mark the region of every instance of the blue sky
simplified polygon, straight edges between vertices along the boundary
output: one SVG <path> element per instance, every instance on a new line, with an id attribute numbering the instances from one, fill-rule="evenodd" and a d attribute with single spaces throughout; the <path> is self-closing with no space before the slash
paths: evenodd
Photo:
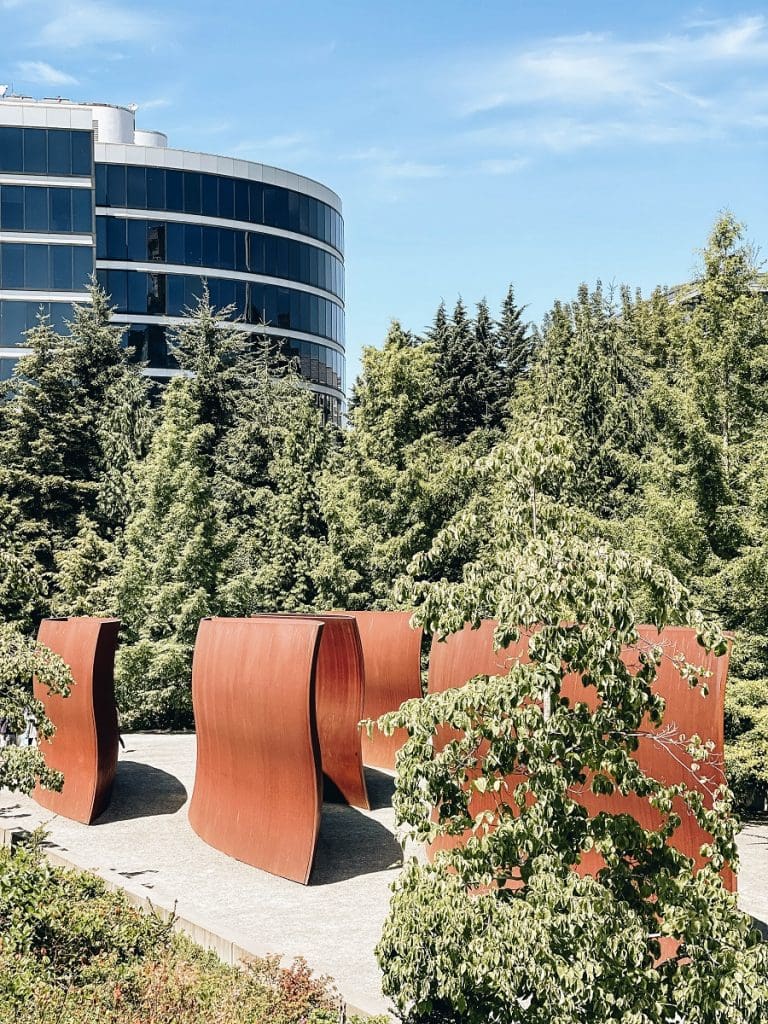
<path id="1" fill-rule="evenodd" d="M 114 2 L 107 0 L 0 0 L 0 79 L 26 94 L 139 105 L 137 124 L 169 133 L 171 145 L 274 163 L 319 179 L 342 195 L 346 226 L 349 384 L 361 345 L 380 343 L 391 316 L 418 331 L 428 324 L 440 299 L 475 302 L 484 294 L 496 308 L 510 280 L 533 320 L 539 320 L 555 298 L 571 298 L 580 281 L 627 282 L 644 289 L 689 278 L 716 212 L 730 206 L 759 246 L 768 247 L 768 16 L 764 5 L 596 2 L 569 0 L 293 0 Z"/>

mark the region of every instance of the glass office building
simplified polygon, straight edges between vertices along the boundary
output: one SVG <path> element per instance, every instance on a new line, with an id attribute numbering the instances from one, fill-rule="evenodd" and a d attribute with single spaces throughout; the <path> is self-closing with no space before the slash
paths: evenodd
<path id="1" fill-rule="evenodd" d="M 179 373 L 167 344 L 167 330 L 181 322 L 207 282 L 214 306 L 233 306 L 240 331 L 273 337 L 296 363 L 328 418 L 340 423 L 345 388 L 343 223 L 339 196 L 315 181 L 268 165 L 168 148 L 165 135 L 136 129 L 133 109 L 7 96 L 0 98 L 0 377 L 8 376 L 16 358 L 24 351 L 24 332 L 34 323 L 41 306 L 62 331 L 73 302 L 86 301 L 85 284 L 94 271 L 115 306 L 115 321 L 126 325 L 126 340 L 154 379 Z"/>

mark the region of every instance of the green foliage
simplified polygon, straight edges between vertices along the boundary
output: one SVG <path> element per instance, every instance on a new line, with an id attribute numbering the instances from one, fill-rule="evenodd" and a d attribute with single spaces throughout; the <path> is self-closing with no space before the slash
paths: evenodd
<path id="1" fill-rule="evenodd" d="M 45 714 L 44 706 L 32 693 L 33 673 L 49 694 L 68 695 L 72 680 L 70 672 L 64 662 L 47 648 L 29 639 L 15 625 L 0 622 L 0 718 L 5 719 L 11 735 L 21 733 L 25 725 L 25 715 L 34 715 L 39 736 L 46 738 L 53 736 L 54 727 Z M 30 794 L 38 781 L 44 788 L 60 790 L 63 783 L 62 773 L 49 769 L 38 747 L 5 746 L 0 749 L 0 788 Z"/>
<path id="2" fill-rule="evenodd" d="M 736 857 L 732 796 L 726 786 L 711 784 L 711 803 L 685 784 L 668 785 L 645 774 L 632 755 L 642 740 L 642 718 L 662 722 L 665 702 L 652 691 L 663 649 L 641 642 L 637 630 L 640 609 L 658 627 L 684 623 L 697 629 L 701 644 L 721 655 L 727 646 L 719 631 L 696 612 L 690 595 L 667 570 L 599 538 L 590 522 L 564 502 L 575 472 L 571 445 L 546 422 L 537 421 L 502 443 L 481 463 L 478 476 L 487 495 L 481 520 L 476 507 L 460 512 L 412 567 L 416 577 L 402 589 L 415 605 L 415 621 L 440 637 L 488 617 L 498 620 L 494 641 L 502 648 L 526 632 L 530 664 L 514 663 L 505 676 L 476 678 L 463 687 L 407 703 L 378 722 L 385 731 L 404 726 L 410 737 L 399 754 L 395 806 L 399 821 L 416 840 L 468 834 L 466 843 L 438 854 L 432 866 L 411 862 L 397 888 L 378 951 L 385 987 L 405 1021 L 588 1022 L 607 1004 L 617 1019 L 661 1024 L 678 1013 L 689 1023 L 723 1021 L 757 1024 L 768 1010 L 768 954 L 717 873 Z M 595 793 L 635 793 L 659 811 L 660 825 L 646 829 L 626 813 L 589 816 L 577 798 L 585 784 Z M 668 843 L 688 814 L 711 835 L 707 865 L 694 874 L 693 864 Z M 448 548 L 476 545 L 457 582 L 423 580 L 424 570 Z M 666 738 L 693 775 L 710 754 L 707 737 Z M 599 700 L 594 706 L 562 697 L 563 680 L 574 672 Z M 574 879 L 570 871 L 590 850 L 599 853 L 605 865 L 594 879 Z M 681 685 L 706 687 L 696 667 L 680 663 Z M 620 657 L 627 646 L 638 650 L 639 668 L 633 673 Z M 678 948 L 659 964 L 662 938 L 672 940 Z M 479 810 L 471 802 L 472 793 L 494 796 Z M 445 725 L 456 731 L 439 740 Z"/>
<path id="3" fill-rule="evenodd" d="M 148 418 L 147 383 L 129 362 L 121 341 L 123 328 L 110 325 L 111 309 L 103 292 L 94 284 L 90 289 L 90 303 L 74 307 L 69 336 L 58 336 L 44 317 L 28 334 L 26 342 L 32 353 L 19 360 L 0 397 L 0 505 L 4 510 L 1 542 L 19 564 L 29 568 L 30 584 L 28 588 L 0 587 L 0 613 L 23 622 L 47 612 L 56 581 L 56 554 L 73 539 L 84 516 L 97 522 L 104 536 L 111 536 L 125 512 L 130 469 L 146 435 Z M 35 589 L 37 600 L 29 600 L 29 589 Z"/>
<path id="4" fill-rule="evenodd" d="M 478 428 L 496 429 L 502 425 L 506 415 L 507 405 L 519 382 L 528 372 L 532 349 L 532 338 L 522 320 L 523 309 L 516 305 L 512 285 L 504 299 L 499 323 L 494 322 L 484 299 L 478 304 L 474 322 L 470 318 L 460 297 L 449 320 L 443 302 L 426 337 L 434 348 L 436 357 L 434 390 L 439 434 L 450 441 L 461 442 Z"/>
<path id="5" fill-rule="evenodd" d="M 528 387 L 521 392 L 520 405 L 532 415 L 543 410 L 557 418 L 561 429 L 572 441 L 575 461 L 574 493 L 579 500 L 600 515 L 608 516 L 624 504 L 637 485 L 639 458 L 647 436 L 641 407 L 638 400 L 643 388 L 643 365 L 627 324 L 632 315 L 630 298 L 624 293 L 622 307 L 618 307 L 611 295 L 606 296 L 599 283 L 592 293 L 584 284 L 580 287 L 576 301 L 570 304 L 557 303 L 544 320 L 537 354 Z"/>
<path id="6" fill-rule="evenodd" d="M 732 678 L 726 693 L 726 763 L 729 782 L 741 806 L 748 812 L 768 812 L 768 679 L 746 679 Z"/>
<path id="7" fill-rule="evenodd" d="M 139 1020 L 162 1024 L 279 1024 L 339 1023 L 338 1001 L 327 979 L 314 977 L 302 960 L 284 969 L 277 958 L 255 959 L 240 969 L 229 967 L 173 931 L 172 923 L 133 908 L 122 893 L 110 892 L 100 880 L 88 874 L 51 867 L 37 852 L 21 848 L 12 854 L 0 849 L 0 1022 L 11 1024 L 91 1024 L 94 1020 L 111 1024 L 138 1024 Z"/>
<path id="8" fill-rule="evenodd" d="M 177 377 L 164 390 L 159 423 L 139 473 L 134 507 L 126 525 L 122 565 L 114 583 L 114 605 L 123 623 L 124 642 L 116 668 L 116 685 L 129 723 L 165 727 L 191 723 L 190 679 L 192 650 L 200 617 L 213 613 L 218 573 L 224 553 L 222 523 L 213 499 L 212 425 L 202 422 L 189 378 Z M 160 707 L 168 710 L 167 717 L 155 717 Z"/>
<path id="9" fill-rule="evenodd" d="M 683 879 L 691 891 L 687 910 L 659 926 L 666 935 L 685 928 L 690 933 L 690 962 L 681 970 L 675 961 L 657 964 L 648 955 L 648 922 L 628 901 L 595 879 L 563 871 L 556 860 L 540 856 L 532 869 L 524 898 L 502 898 L 498 893 L 468 891 L 459 878 L 437 868 L 424 870 L 411 861 L 396 884 L 389 922 L 378 953 L 387 962 L 386 977 L 397 977 L 397 998 L 403 1020 L 447 1024 L 584 1024 L 607 1021 L 643 1024 L 681 1020 L 689 1024 L 739 1024 L 763 1021 L 767 1006 L 764 950 L 749 936 L 747 921 L 711 875 Z"/>
<path id="10" fill-rule="evenodd" d="M 111 583 L 92 581 L 87 593 L 88 607 L 113 608 L 123 620 L 126 642 L 116 662 L 116 686 L 125 726 L 177 728 L 192 725 L 190 681 L 193 645 L 200 617 L 213 614 L 246 615 L 261 611 L 303 611 L 328 604 L 336 590 L 337 562 L 329 551 L 317 480 L 334 442 L 333 430 L 321 424 L 317 411 L 292 368 L 279 360 L 266 338 L 251 339 L 226 319 L 231 310 L 214 310 L 206 292 L 176 335 L 172 349 L 189 376 L 177 377 L 164 389 L 157 424 L 146 457 L 136 466 L 126 530 L 113 547 L 100 548 L 85 526 L 62 560 L 62 588 L 69 588 L 69 575 L 82 578 L 90 558 Z"/>
<path id="11" fill-rule="evenodd" d="M 223 509 L 230 549 L 221 571 L 218 598 L 224 614 L 245 615 L 260 611 L 304 611 L 327 607 L 337 569 L 327 543 L 327 530 L 320 506 L 319 481 L 322 469 L 336 445 L 335 431 L 321 423 L 317 410 L 291 367 L 281 365 L 263 340 L 251 355 L 251 374 L 240 395 L 231 427 L 217 449 L 214 488 Z"/>
<path id="12" fill-rule="evenodd" d="M 456 455 L 449 444 L 438 436 L 439 410 L 435 400 L 436 351 L 432 341 L 420 342 L 393 320 L 382 350 L 365 348 L 361 375 L 350 406 L 350 425 L 340 449 L 329 462 L 321 484 L 322 513 L 327 524 L 329 544 L 340 565 L 332 604 L 352 608 L 391 607 L 393 582 L 417 552 L 425 550 L 438 529 L 466 494 L 466 484 L 450 473 Z"/>

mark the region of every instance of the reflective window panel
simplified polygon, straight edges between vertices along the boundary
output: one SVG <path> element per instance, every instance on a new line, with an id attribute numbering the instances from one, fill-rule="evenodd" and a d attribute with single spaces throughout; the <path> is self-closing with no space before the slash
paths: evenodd
<path id="1" fill-rule="evenodd" d="M 343 356 L 326 346 L 305 342 L 293 340 L 279 343 L 284 356 L 294 359 L 296 368 L 307 380 L 340 390 L 343 379 Z M 173 329 L 157 324 L 132 324 L 127 325 L 123 343 L 132 349 L 132 356 L 136 361 L 145 362 L 155 368 L 174 368 L 178 365 L 170 353 L 167 341 L 167 332 Z M 314 350 L 314 374 L 303 373 L 302 368 L 304 356 L 310 359 L 310 349 Z"/>
<path id="2" fill-rule="evenodd" d="M 93 229 L 92 190 L 83 188 L 20 186 L 0 184 L 0 230 L 52 233 L 91 233 Z"/>
<path id="3" fill-rule="evenodd" d="M 85 289 L 94 266 L 94 249 L 90 246 L 77 246 L 19 243 L 0 243 L 0 288 L 11 289 L 80 291 Z"/>
<path id="4" fill-rule="evenodd" d="M 73 306 L 68 303 L 47 302 L 41 303 L 11 300 L 0 300 L 0 346 L 6 347 L 24 344 L 24 333 L 36 324 L 40 313 L 49 317 L 54 330 L 61 334 L 69 334 L 67 322 L 73 318 Z"/>
<path id="5" fill-rule="evenodd" d="M 328 299 L 284 287 L 211 277 L 207 280 L 211 302 L 218 309 L 234 306 L 234 314 L 250 323 L 313 334 L 344 344 L 344 312 L 336 303 Z M 119 313 L 165 315 L 177 317 L 185 316 L 196 306 L 204 288 L 204 280 L 201 276 L 166 274 L 151 274 L 141 271 L 101 269 L 96 273 L 99 281 Z"/>
<path id="6" fill-rule="evenodd" d="M 344 294 L 344 267 L 340 259 L 310 244 L 260 233 L 156 220 L 125 219 L 101 216 L 96 218 L 97 234 L 97 259 L 145 262 L 150 261 L 246 272 L 298 281 L 330 292 L 342 299 Z"/>
<path id="7" fill-rule="evenodd" d="M 307 235 L 325 242 L 343 253 L 343 220 L 336 210 L 321 201 L 286 188 L 233 178 L 165 168 L 128 166 L 113 164 L 96 164 L 96 206 L 107 207 L 173 211 L 267 225 Z"/>
<path id="8" fill-rule="evenodd" d="M 92 177 L 93 170 L 92 132 L 79 130 L 11 127 L 2 126 L 0 130 L 0 172 L 62 176 L 81 176 Z"/>

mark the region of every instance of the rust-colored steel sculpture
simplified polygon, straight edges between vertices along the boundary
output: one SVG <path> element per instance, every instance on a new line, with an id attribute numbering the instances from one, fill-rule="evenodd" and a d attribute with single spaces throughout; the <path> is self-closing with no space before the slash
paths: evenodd
<path id="1" fill-rule="evenodd" d="M 724 756 L 724 694 L 729 658 L 707 655 L 697 642 L 694 630 L 667 627 L 660 634 L 654 627 L 643 626 L 638 629 L 643 643 L 662 646 L 665 653 L 654 688 L 665 698 L 666 706 L 663 727 L 675 726 L 678 732 L 689 736 L 696 734 L 715 743 L 707 774 L 716 776 L 715 785 L 725 780 L 722 768 Z M 485 621 L 477 631 L 467 626 L 443 642 L 433 641 L 430 657 L 429 692 L 437 692 L 462 685 L 475 676 L 505 673 L 515 660 L 527 661 L 527 641 L 524 635 L 514 647 L 493 651 L 494 621 Z M 702 792 L 706 804 L 711 804 L 709 793 L 690 769 L 687 758 L 669 744 L 648 737 L 641 739 L 635 758 L 647 774 L 667 784 L 683 783 Z M 612 814 L 629 813 L 646 829 L 657 828 L 662 818 L 646 801 L 635 795 L 622 796 L 619 792 L 608 796 L 591 794 L 587 784 L 576 797 L 591 815 L 604 811 Z M 699 848 L 711 839 L 679 800 L 674 809 L 680 814 L 681 823 L 673 838 L 674 846 L 699 865 L 703 863 Z M 688 661 L 713 672 L 708 680 L 709 694 L 704 698 L 698 689 L 691 689 L 680 676 L 672 660 L 681 655 Z M 594 708 L 597 702 L 594 689 L 583 685 L 579 676 L 569 675 L 563 680 L 562 695 L 573 702 L 579 700 Z M 582 855 L 579 872 L 594 875 L 604 864 L 595 852 Z M 472 813 L 493 808 L 493 799 L 476 793 L 472 798 Z M 455 846 L 462 838 L 440 837 L 430 852 Z M 625 651 L 624 662 L 634 671 L 638 666 L 638 649 Z M 726 888 L 736 890 L 735 875 L 727 866 L 721 873 Z M 445 742 L 451 732 L 446 728 L 437 737 L 437 743 Z M 650 733 L 659 732 L 645 719 L 642 728 Z M 513 787 L 519 779 L 513 775 L 507 781 Z"/>
<path id="2" fill-rule="evenodd" d="M 467 623 L 461 631 L 450 635 L 443 641 L 433 638 L 430 651 L 428 678 L 428 693 L 434 693 L 461 686 L 477 675 L 505 675 L 516 659 L 526 660 L 527 642 L 523 637 L 518 644 L 504 650 L 495 651 L 493 647 L 493 636 L 497 622 L 485 619 L 476 630 Z"/>
<path id="3" fill-rule="evenodd" d="M 407 700 L 421 697 L 420 660 L 422 629 L 410 627 L 411 612 L 375 611 L 349 612 L 357 621 L 363 653 L 365 681 L 362 718 L 374 720 L 385 713 L 396 710 Z M 370 738 L 365 731 L 362 735 L 363 764 L 394 771 L 396 754 L 407 738 L 406 730 L 399 729 L 391 737 L 375 730 Z"/>
<path id="4" fill-rule="evenodd" d="M 113 675 L 115 654 L 120 623 L 118 619 L 82 617 L 41 621 L 37 639 L 61 657 L 70 668 L 74 682 L 69 696 L 49 695 L 45 687 L 34 679 L 34 694 L 44 704 L 47 715 L 56 727 L 56 733 L 50 740 L 40 739 L 40 747 L 48 766 L 64 774 L 64 786 L 60 793 L 36 787 L 33 796 L 39 804 L 61 815 L 89 825 L 107 808 L 117 765 L 119 739 Z"/>
<path id="5" fill-rule="evenodd" d="M 306 884 L 310 875 L 320 823 L 322 803 L 322 780 L 315 708 L 315 672 L 323 625 L 321 620 L 283 617 L 211 618 L 201 620 L 194 651 L 192 689 L 197 738 L 196 778 L 188 818 L 195 833 L 212 846 L 233 857 L 268 872 Z"/>
<path id="6" fill-rule="evenodd" d="M 325 798 L 332 802 L 342 800 L 354 807 L 370 808 L 363 767 L 361 734 L 357 725 L 363 716 L 364 671 L 363 653 L 357 622 L 350 613 L 333 613 L 310 615 L 284 614 L 254 616 L 266 620 L 294 619 L 319 621 L 324 624 L 317 659 L 315 697 L 317 729 L 323 774 L 330 785 L 325 786 Z"/>

